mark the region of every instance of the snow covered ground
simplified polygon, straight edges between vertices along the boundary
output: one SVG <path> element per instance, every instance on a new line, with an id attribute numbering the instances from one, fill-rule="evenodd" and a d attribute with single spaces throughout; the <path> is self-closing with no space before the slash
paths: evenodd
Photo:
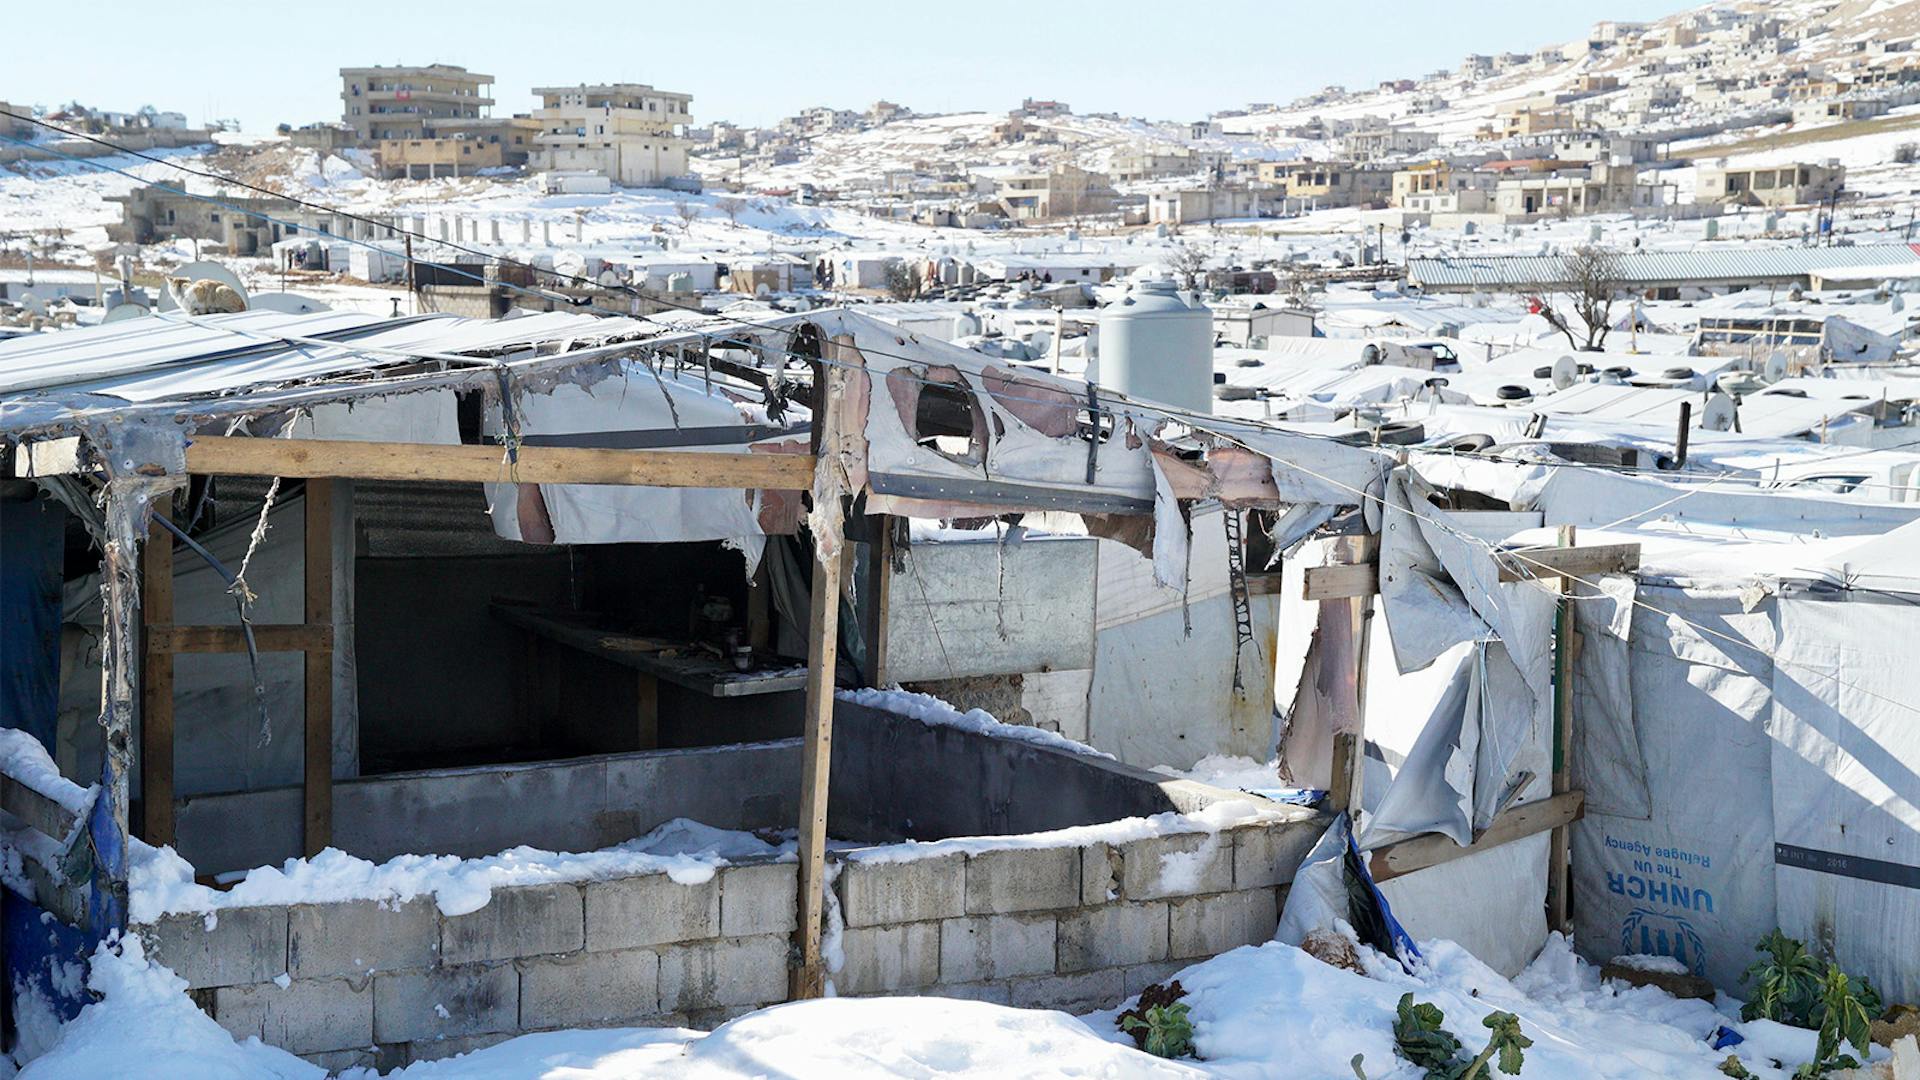
<path id="1" fill-rule="evenodd" d="M 1411 1080 L 1422 1073 L 1395 1054 L 1391 1023 L 1401 994 L 1437 1005 L 1470 1053 L 1486 1044 L 1480 1018 L 1496 1010 L 1514 1013 L 1530 1040 L 1523 1075 L 1558 1080 L 1717 1079 L 1730 1052 L 1762 1080 L 1782 1079 L 1813 1052 L 1814 1034 L 1768 1022 L 1738 1023 L 1736 1001 L 1679 1000 L 1657 989 L 1608 986 L 1555 935 L 1531 967 L 1509 982 L 1448 942 L 1424 942 L 1425 961 L 1410 975 L 1392 960 L 1362 949 L 1365 975 L 1328 965 L 1298 949 L 1277 942 L 1239 949 L 1188 968 L 1175 976 L 1187 991 L 1198 1058 L 1167 1062 L 1140 1052 L 1115 1026 L 1116 1010 L 1083 1016 L 940 998 L 827 999 L 772 1007 L 740 1017 L 709 1033 L 680 1029 L 616 1029 L 554 1032 L 524 1036 L 456 1058 L 420 1063 L 388 1075 L 413 1080 L 596 1080 L 781 1077 L 797 1080 L 909 1077 L 1261 1078 L 1350 1080 L 1357 1065 L 1369 1080 Z M 102 999 L 81 1012 L 50 1052 L 26 1066 L 22 1080 L 95 1080 L 103 1076 L 138 1076 L 162 1080 L 320 1077 L 321 1070 L 254 1040 L 238 1044 L 190 1002 L 181 980 L 146 959 L 136 941 L 117 952 L 102 948 L 89 983 Z M 1745 1039 L 1727 1050 L 1714 1050 L 1707 1038 L 1724 1026 Z"/>

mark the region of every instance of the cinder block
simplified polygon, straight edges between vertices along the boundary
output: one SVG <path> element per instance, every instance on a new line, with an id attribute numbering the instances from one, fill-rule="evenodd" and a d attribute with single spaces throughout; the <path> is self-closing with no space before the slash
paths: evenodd
<path id="1" fill-rule="evenodd" d="M 1249 944 L 1257 944 L 1271 939 L 1277 926 L 1278 910 L 1274 888 L 1263 888 L 1180 900 L 1170 901 L 1169 956 L 1176 958 L 1207 957 Z"/>
<path id="2" fill-rule="evenodd" d="M 899 924 L 958 916 L 965 913 L 965 855 L 956 853 L 898 862 L 847 860 L 837 881 L 845 924 L 850 927 Z"/>
<path id="3" fill-rule="evenodd" d="M 1103 905 L 1119 898 L 1122 861 L 1119 849 L 1105 843 L 1094 843 L 1081 849 L 1081 888 L 1079 906 L 1091 907 Z"/>
<path id="4" fill-rule="evenodd" d="M 237 1038 L 253 1037 L 296 1054 L 364 1048 L 373 1043 L 373 1018 L 374 996 L 367 981 L 329 980 L 294 980 L 284 988 L 273 982 L 219 988 L 215 993 L 215 1019 Z"/>
<path id="5" fill-rule="evenodd" d="M 925 989 L 922 994 L 927 996 L 987 1002 L 1004 1005 L 1011 1005 L 1011 988 L 1009 982 L 999 981 L 955 985 L 943 984 Z"/>
<path id="6" fill-rule="evenodd" d="M 1016 1007 L 1057 1009 L 1078 1014 L 1116 1006 L 1126 998 L 1123 973 L 1116 969 L 1106 969 L 1063 975 L 1053 975 L 1013 980 L 1010 984 L 1010 1004 Z"/>
<path id="7" fill-rule="evenodd" d="M 1161 961 L 1168 956 L 1168 912 L 1166 903 L 1153 902 L 1136 904 L 1120 903 L 1063 915 L 1059 918 L 1057 971 L 1067 973 Z"/>
<path id="8" fill-rule="evenodd" d="M 940 980 L 940 923 L 922 922 L 894 926 L 847 928 L 841 938 L 844 961 L 843 968 L 832 976 L 837 991 L 851 995 L 880 993 L 920 988 L 934 984 Z"/>
<path id="9" fill-rule="evenodd" d="M 1165 983 L 1179 972 L 1190 965 L 1190 961 L 1180 960 L 1149 964 L 1137 965 L 1122 969 L 1126 995 L 1130 998 L 1138 994 L 1148 986 Z"/>
<path id="10" fill-rule="evenodd" d="M 148 926 L 136 928 L 145 943 L 148 956 L 187 981 L 191 989 L 266 982 L 287 971 L 288 910 L 283 906 L 228 908 L 212 915 L 194 914 L 167 916 Z"/>
<path id="11" fill-rule="evenodd" d="M 1316 818 L 1307 821 L 1247 826 L 1233 830 L 1234 889 L 1241 890 L 1289 883 L 1303 860 L 1324 831 L 1324 822 Z"/>
<path id="12" fill-rule="evenodd" d="M 1081 905 L 1080 849 L 1072 847 L 1009 849 L 982 852 L 967 856 L 965 905 L 968 914 L 995 914 L 1068 908 Z"/>
<path id="13" fill-rule="evenodd" d="M 1207 833 L 1185 833 L 1141 838 L 1121 845 L 1122 871 L 1121 893 L 1127 900 L 1146 900 L 1172 896 L 1203 895 L 1230 891 L 1233 886 L 1233 841 L 1229 836 Z"/>
<path id="14" fill-rule="evenodd" d="M 953 984 L 1049 973 L 1055 970 L 1056 919 L 1053 915 L 1021 915 L 977 916 L 944 920 L 940 925 L 939 982 Z"/>
<path id="15" fill-rule="evenodd" d="M 423 898 L 405 902 L 356 901 L 292 907 L 289 912 L 288 972 L 297 979 L 363 975 L 375 971 L 427 967 L 438 962 L 440 945 L 438 913 L 433 900 Z"/>
<path id="16" fill-rule="evenodd" d="M 797 924 L 797 863 L 769 863 L 722 868 L 719 873 L 720 935 L 730 937 L 793 932 Z"/>
<path id="17" fill-rule="evenodd" d="M 677 942 L 719 937 L 721 894 L 717 878 L 693 885 L 679 885 L 663 872 L 592 883 L 585 886 L 586 946 L 591 951 L 606 951 Z"/>
<path id="18" fill-rule="evenodd" d="M 631 1021 L 658 1014 L 658 955 L 650 950 L 638 949 L 526 959 L 520 963 L 520 1025 L 521 1030 L 598 1025 L 616 1021 Z"/>
<path id="19" fill-rule="evenodd" d="M 378 1042 L 411 1042 L 518 1030 L 518 974 L 511 964 L 438 968 L 423 972 L 393 972 L 374 975 L 374 1040 Z"/>
<path id="20" fill-rule="evenodd" d="M 467 1036 L 446 1036 L 419 1040 L 408 1043 L 405 1048 L 407 1058 L 410 1063 L 440 1060 L 485 1049 L 514 1037 L 514 1032 L 498 1032 Z"/>
<path id="21" fill-rule="evenodd" d="M 488 903 L 477 911 L 444 919 L 441 936 L 442 963 L 459 964 L 578 951 L 584 941 L 581 893 L 577 885 L 559 884 L 495 888 Z"/>
<path id="22" fill-rule="evenodd" d="M 739 1005 L 762 1005 L 784 1000 L 788 992 L 788 938 L 779 934 L 746 938 L 724 939 L 668 946 L 660 950 L 659 986 L 662 1012 L 689 1011 Z"/>

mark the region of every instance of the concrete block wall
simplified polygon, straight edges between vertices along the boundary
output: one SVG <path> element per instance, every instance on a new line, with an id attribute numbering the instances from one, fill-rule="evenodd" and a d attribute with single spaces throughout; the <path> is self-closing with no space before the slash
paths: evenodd
<path id="1" fill-rule="evenodd" d="M 336 1071 L 360 1065 L 388 1069 L 469 1051 L 525 1032 L 598 1026 L 715 1026 L 738 1014 L 786 1000 L 797 887 L 796 864 L 762 862 L 723 867 L 707 882 L 682 885 L 661 872 L 594 881 L 502 887 L 476 912 L 446 917 L 430 899 L 254 907 L 168 917 L 137 928 L 151 956 L 185 978 L 197 1002 L 236 1037 L 256 1036 Z M 836 855 L 844 964 L 833 980 L 842 995 L 939 994 L 1078 1012 L 1109 1007 L 1195 960 L 1270 938 L 1292 873 L 1325 827 L 1319 815 L 1301 812 L 1284 820 L 1118 842 L 917 854 L 911 847 L 889 846 Z"/>
<path id="2" fill-rule="evenodd" d="M 909 848 L 849 853 L 835 882 L 843 919 L 843 968 L 832 977 L 840 995 L 933 994 L 1079 1012 L 1108 1008 L 1197 960 L 1271 938 L 1294 871 L 1325 827 L 1318 815 L 1302 815 L 1299 819 L 1079 846 L 1015 847 L 894 860 Z"/>

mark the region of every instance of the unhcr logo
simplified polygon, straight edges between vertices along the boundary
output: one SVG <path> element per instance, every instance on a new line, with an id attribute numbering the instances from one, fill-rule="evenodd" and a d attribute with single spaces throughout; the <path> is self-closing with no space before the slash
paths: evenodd
<path id="1" fill-rule="evenodd" d="M 1634 908 L 1623 922 L 1620 939 L 1621 952 L 1629 954 L 1667 956 L 1679 961 L 1696 975 L 1703 974 L 1705 966 L 1704 943 L 1688 921 L 1680 917 L 1646 908 Z"/>
<path id="2" fill-rule="evenodd" d="M 1713 896 L 1704 889 L 1646 877 L 1636 874 L 1619 874 L 1607 872 L 1608 891 L 1631 899 L 1661 903 L 1688 910 L 1714 913 Z"/>

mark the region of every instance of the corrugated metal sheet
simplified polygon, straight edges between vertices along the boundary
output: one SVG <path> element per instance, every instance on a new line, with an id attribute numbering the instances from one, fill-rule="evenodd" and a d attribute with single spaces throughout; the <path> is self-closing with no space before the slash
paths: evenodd
<path id="1" fill-rule="evenodd" d="M 22 399 L 47 395 L 93 394 L 139 403 L 242 392 L 250 388 L 354 375 L 409 362 L 401 353 L 488 355 L 537 347 L 553 352 L 657 333 L 659 328 L 641 320 L 562 312 L 539 313 L 507 320 L 477 320 L 438 314 L 393 320 L 351 311 L 301 314 L 251 311 L 188 320 L 144 318 L 0 342 L 0 396 Z M 339 343 L 317 345 L 276 340 L 276 335 Z"/>
<path id="2" fill-rule="evenodd" d="M 1894 244 L 1829 247 L 1763 247 L 1705 244 L 1694 250 L 1620 253 L 1617 260 L 1622 281 L 1638 285 L 1763 280 L 1793 280 L 1814 271 L 1861 266 L 1866 267 L 1920 262 L 1920 253 L 1914 245 Z M 1409 262 L 1409 280 L 1426 288 L 1507 288 L 1564 284 L 1564 257 L 1555 255 L 1418 258 Z"/>

